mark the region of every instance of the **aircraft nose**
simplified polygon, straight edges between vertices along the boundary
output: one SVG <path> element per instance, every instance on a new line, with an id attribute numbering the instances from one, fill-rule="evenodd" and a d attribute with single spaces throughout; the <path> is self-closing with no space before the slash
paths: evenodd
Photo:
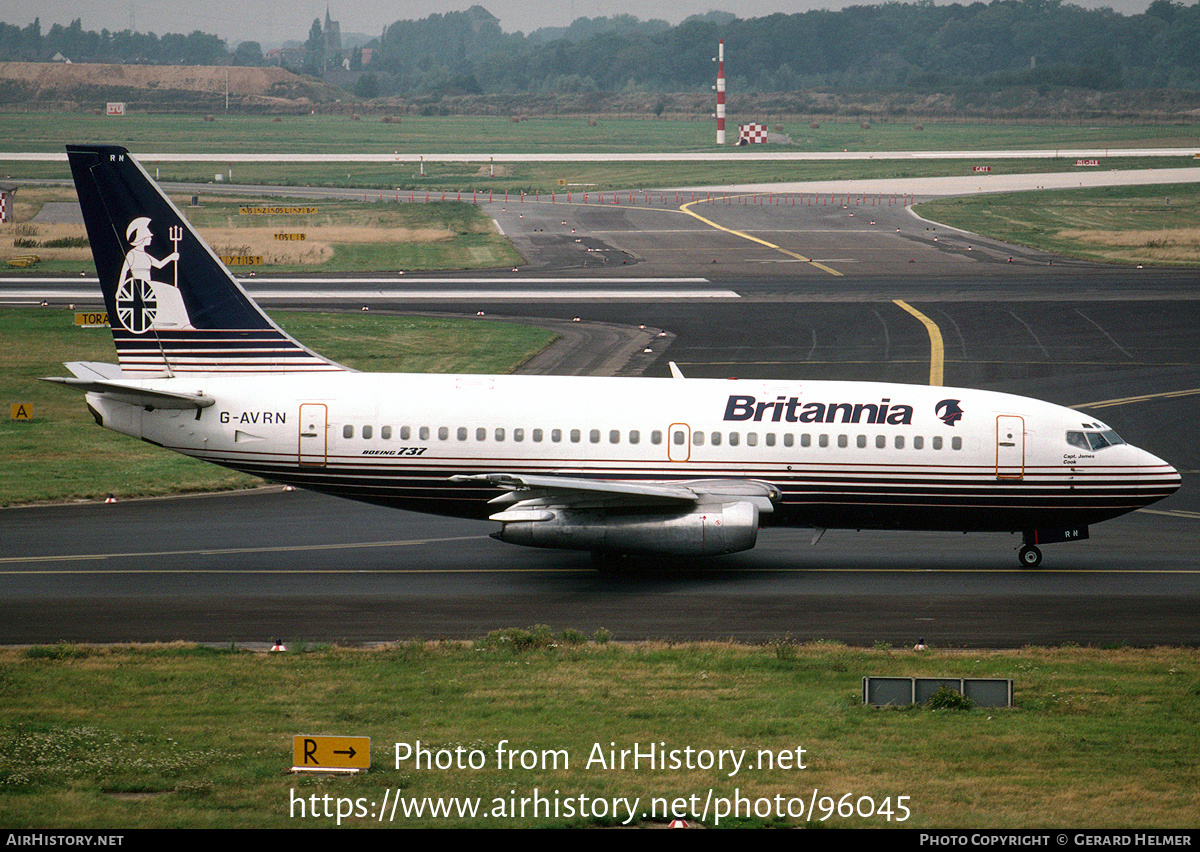
<path id="1" fill-rule="evenodd" d="M 1139 492 L 1146 500 L 1146 504 L 1158 501 L 1172 494 L 1181 487 L 1182 481 L 1180 473 L 1169 463 L 1147 451 L 1138 449 L 1139 457 L 1137 463 L 1138 468 Z"/>

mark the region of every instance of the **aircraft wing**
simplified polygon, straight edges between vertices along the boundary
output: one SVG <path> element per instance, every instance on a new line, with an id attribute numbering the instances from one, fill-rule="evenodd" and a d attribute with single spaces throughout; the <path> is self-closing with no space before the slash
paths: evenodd
<path id="1" fill-rule="evenodd" d="M 738 502 L 752 503 L 761 512 L 773 511 L 775 501 L 781 497 L 778 489 L 767 483 L 755 480 L 723 479 L 708 479 L 681 481 L 625 481 L 590 479 L 577 477 L 499 472 L 486 474 L 453 476 L 451 481 L 487 484 L 506 489 L 506 493 L 494 498 L 489 502 L 508 507 L 490 519 L 502 521 L 514 520 L 509 513 L 553 508 L 652 507 L 675 504 L 685 511 L 705 505 Z"/>

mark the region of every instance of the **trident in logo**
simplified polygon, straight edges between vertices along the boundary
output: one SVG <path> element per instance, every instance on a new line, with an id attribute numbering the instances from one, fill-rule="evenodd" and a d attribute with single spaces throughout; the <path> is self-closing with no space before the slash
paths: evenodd
<path id="1" fill-rule="evenodd" d="M 178 254 L 178 244 L 182 239 L 183 234 L 181 225 L 169 226 L 168 233 L 169 238 L 172 242 L 176 259 L 174 266 L 174 286 L 178 289 L 178 269 L 179 265 Z"/>

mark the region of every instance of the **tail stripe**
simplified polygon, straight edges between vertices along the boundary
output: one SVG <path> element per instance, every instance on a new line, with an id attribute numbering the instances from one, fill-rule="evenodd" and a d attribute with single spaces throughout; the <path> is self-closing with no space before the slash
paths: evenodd
<path id="1" fill-rule="evenodd" d="M 217 331 L 159 331 L 153 339 L 115 328 L 113 334 L 122 370 L 127 373 L 163 374 L 169 371 L 175 374 L 199 373 L 290 372 L 338 371 L 342 368 L 293 345 L 289 338 L 281 332 Z"/>

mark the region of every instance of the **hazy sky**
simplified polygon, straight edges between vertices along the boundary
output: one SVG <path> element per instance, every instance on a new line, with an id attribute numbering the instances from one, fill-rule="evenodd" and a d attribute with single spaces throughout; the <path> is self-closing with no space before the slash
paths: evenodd
<path id="1" fill-rule="evenodd" d="M 85 30 L 132 30 L 157 33 L 203 31 L 227 39 L 230 50 L 243 40 L 257 40 L 267 49 L 287 40 L 305 40 L 314 18 L 324 19 L 327 0 L 204 0 L 197 4 L 166 0 L 5 0 L 0 6 L 0 21 L 24 27 L 40 16 L 43 34 L 56 22 L 65 26 L 79 17 Z M 565 26 L 576 18 L 632 14 L 642 19 L 660 18 L 675 24 L 691 14 L 701 14 L 715 8 L 746 18 L 781 12 L 790 13 L 822 8 L 836 9 L 848 5 L 873 5 L 869 0 L 482 0 L 481 5 L 497 17 L 504 32 L 529 32 L 543 26 Z M 387 25 L 399 19 L 419 19 L 435 13 L 466 10 L 472 0 L 349 0 L 329 2 L 331 18 L 340 21 L 342 33 L 360 32 L 375 36 Z M 1125 14 L 1142 13 L 1150 0 L 1078 0 L 1073 4 L 1089 8 L 1109 7 Z"/>

